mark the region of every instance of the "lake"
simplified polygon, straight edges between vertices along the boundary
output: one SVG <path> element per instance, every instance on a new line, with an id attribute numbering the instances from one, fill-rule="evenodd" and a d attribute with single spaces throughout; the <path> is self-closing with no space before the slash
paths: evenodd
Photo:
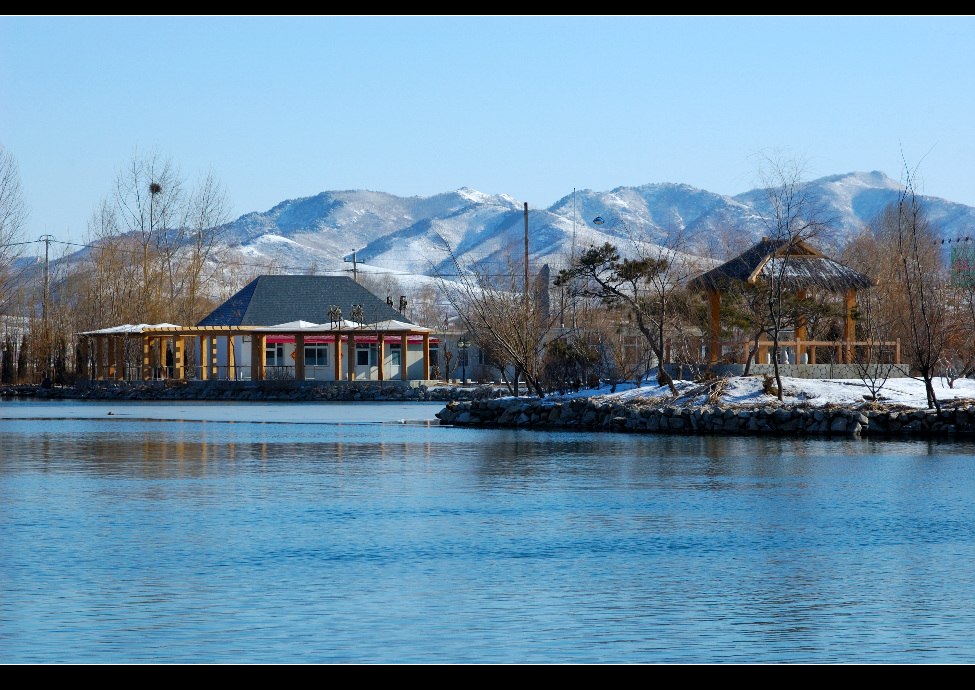
<path id="1" fill-rule="evenodd" d="M 971 663 L 975 659 L 975 447 L 971 442 L 645 435 L 440 427 L 433 416 L 443 403 L 160 403 L 0 402 L 0 663 Z"/>

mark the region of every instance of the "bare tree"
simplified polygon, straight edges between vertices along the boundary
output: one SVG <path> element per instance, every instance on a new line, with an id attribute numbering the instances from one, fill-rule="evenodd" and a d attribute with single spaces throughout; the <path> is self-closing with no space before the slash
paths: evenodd
<path id="1" fill-rule="evenodd" d="M 166 233 L 166 238 L 164 255 L 166 263 L 171 304 L 175 306 L 174 320 L 178 323 L 195 323 L 205 316 L 213 306 L 215 296 L 207 292 L 206 287 L 218 270 L 214 254 L 229 220 L 229 203 L 225 188 L 209 172 L 185 199 L 181 215 L 183 220 L 176 229 Z"/>
<path id="2" fill-rule="evenodd" d="M 4 313 L 9 291 L 16 277 L 12 271 L 15 260 L 21 255 L 24 229 L 28 215 L 28 209 L 21 184 L 18 166 L 12 154 L 0 143 L 0 313 Z"/>
<path id="3" fill-rule="evenodd" d="M 955 381 L 959 378 L 967 377 L 975 373 L 975 286 L 970 259 L 965 259 L 964 264 L 959 270 L 952 270 L 950 289 L 951 301 L 949 305 L 949 334 L 944 359 L 944 374 L 950 388 L 954 387 Z"/>
<path id="4" fill-rule="evenodd" d="M 868 224 L 847 243 L 842 252 L 843 262 L 862 273 L 872 275 L 874 287 L 860 294 L 854 316 L 857 339 L 862 345 L 854 349 L 852 362 L 869 393 L 870 399 L 877 400 L 893 371 L 893 354 L 889 350 L 889 344 L 898 337 L 898 312 L 905 307 L 904 296 L 898 276 L 898 262 L 896 258 L 896 248 L 889 230 L 884 228 L 894 228 L 897 222 L 889 220 L 893 209 L 888 209 Z"/>
<path id="5" fill-rule="evenodd" d="M 856 324 L 857 339 L 862 344 L 854 349 L 852 362 L 861 380 L 869 392 L 869 400 L 879 400 L 881 391 L 885 386 L 894 369 L 894 364 L 884 360 L 890 358 L 885 343 L 890 324 L 886 319 L 886 315 L 882 302 L 882 295 L 873 291 L 866 291 L 859 299 L 854 317 Z"/>
<path id="6" fill-rule="evenodd" d="M 759 172 L 767 204 L 765 211 L 761 214 L 770 240 L 778 247 L 765 273 L 769 279 L 769 288 L 765 294 L 768 319 L 768 331 L 772 338 L 771 353 L 779 399 L 783 400 L 783 389 L 779 364 L 779 344 L 782 331 L 789 326 L 790 306 L 788 298 L 791 279 L 792 259 L 803 242 L 823 237 L 830 231 L 823 205 L 803 178 L 804 166 L 800 160 L 785 160 L 765 156 Z"/>
<path id="7" fill-rule="evenodd" d="M 162 321 L 164 307 L 163 292 L 165 270 L 176 244 L 170 229 L 180 226 L 183 197 L 182 181 L 174 164 L 156 154 L 141 157 L 137 154 L 117 176 L 109 201 L 114 211 L 113 217 L 117 224 L 112 230 L 114 234 L 124 234 L 134 238 L 138 244 L 139 288 L 138 309 L 147 322 Z"/>
<path id="8" fill-rule="evenodd" d="M 935 242 L 936 234 L 927 217 L 916 191 L 916 169 L 911 169 L 905 164 L 905 187 L 889 220 L 895 221 L 893 229 L 898 255 L 898 267 L 906 301 L 906 307 L 900 317 L 909 336 L 908 345 L 913 361 L 924 383 L 928 408 L 941 410 L 933 385 L 939 361 L 943 359 L 950 337 L 950 320 L 947 307 L 949 286 Z"/>
<path id="9" fill-rule="evenodd" d="M 102 201 L 89 222 L 89 243 L 93 246 L 87 255 L 90 280 L 85 287 L 92 297 L 91 316 L 101 323 L 126 321 L 195 323 L 211 309 L 218 297 L 209 286 L 216 276 L 232 269 L 222 265 L 215 253 L 228 219 L 229 206 L 225 190 L 210 173 L 197 186 L 188 190 L 174 163 L 154 154 L 149 156 L 134 156 L 116 176 L 112 192 Z"/>
<path id="10" fill-rule="evenodd" d="M 602 368 L 611 388 L 611 392 L 615 392 L 618 384 L 630 380 L 639 388 L 645 373 L 646 348 L 643 336 L 632 324 L 632 315 L 624 308 L 617 306 L 606 308 L 593 314 L 587 328 L 595 335 L 595 341 L 601 354 Z"/>
<path id="11" fill-rule="evenodd" d="M 510 262 L 502 274 L 492 274 L 482 267 L 462 264 L 450 246 L 445 246 L 455 277 L 438 273 L 438 282 L 445 297 L 480 347 L 498 364 L 502 377 L 506 378 L 506 364 L 515 369 L 515 395 L 519 373 L 524 376 L 527 384 L 540 397 L 544 397 L 545 391 L 542 385 L 542 356 L 558 319 L 558 314 L 552 315 L 546 309 L 548 295 L 538 294 L 538 290 L 523 291 L 520 279 L 524 272 L 515 262 Z"/>

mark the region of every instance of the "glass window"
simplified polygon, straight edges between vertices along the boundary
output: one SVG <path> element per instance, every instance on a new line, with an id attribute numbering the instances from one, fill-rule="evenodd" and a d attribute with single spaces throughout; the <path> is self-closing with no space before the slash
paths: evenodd
<path id="1" fill-rule="evenodd" d="M 375 365 L 377 357 L 375 345 L 356 345 L 356 366 L 364 366 Z"/>
<path id="2" fill-rule="evenodd" d="M 390 352 L 391 364 L 394 366 L 399 366 L 401 363 L 401 344 L 395 344 L 390 346 Z"/>
<path id="3" fill-rule="evenodd" d="M 327 345 L 306 345 L 304 349 L 305 359 L 306 366 L 327 366 L 328 362 L 327 351 Z"/>
<path id="4" fill-rule="evenodd" d="M 279 343 L 267 343 L 266 348 L 266 366 L 279 366 L 284 364 L 283 344 Z"/>

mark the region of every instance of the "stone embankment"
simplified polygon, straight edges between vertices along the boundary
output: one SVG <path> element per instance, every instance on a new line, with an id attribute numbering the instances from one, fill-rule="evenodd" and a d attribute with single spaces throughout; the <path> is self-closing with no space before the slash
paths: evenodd
<path id="1" fill-rule="evenodd" d="M 469 427 L 499 427 L 541 429 L 589 430 L 641 433 L 803 435 L 858 437 L 871 435 L 920 436 L 975 436 L 975 401 L 942 406 L 941 412 L 896 406 L 863 405 L 855 407 L 794 405 L 722 406 L 718 404 L 678 405 L 645 401 L 620 402 L 594 397 L 562 400 L 511 398 L 450 402 L 436 415 L 442 424 Z"/>
<path id="2" fill-rule="evenodd" d="M 8 386 L 0 387 L 0 399 L 70 399 L 93 400 L 160 400 L 269 401 L 337 401 L 447 401 L 497 398 L 508 394 L 506 389 L 488 386 L 409 385 L 399 382 L 362 381 L 358 382 L 317 382 L 265 381 L 256 383 L 235 381 L 181 381 L 172 380 L 137 382 L 84 382 L 71 386 L 56 386 L 46 387 L 34 385 Z"/>

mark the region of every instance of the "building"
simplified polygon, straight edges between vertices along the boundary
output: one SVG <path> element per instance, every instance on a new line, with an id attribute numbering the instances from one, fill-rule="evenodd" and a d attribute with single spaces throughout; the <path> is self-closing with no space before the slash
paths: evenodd
<path id="1" fill-rule="evenodd" d="M 436 364 L 438 343 L 431 330 L 412 323 L 393 307 L 391 295 L 385 302 L 348 277 L 277 275 L 259 276 L 194 326 L 167 324 L 143 324 L 118 326 L 85 333 L 92 341 L 92 376 L 96 379 L 146 380 L 156 378 L 242 380 L 354 381 L 359 380 L 429 380 L 431 368 Z"/>

